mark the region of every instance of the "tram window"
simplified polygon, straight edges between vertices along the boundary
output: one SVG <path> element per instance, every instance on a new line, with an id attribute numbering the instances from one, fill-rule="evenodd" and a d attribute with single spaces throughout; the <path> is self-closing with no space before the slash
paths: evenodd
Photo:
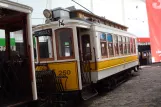
<path id="1" fill-rule="evenodd" d="M 119 54 L 123 54 L 123 47 L 122 36 L 118 36 L 119 48 Z"/>
<path id="2" fill-rule="evenodd" d="M 128 51 L 130 55 L 132 53 L 131 50 L 131 38 L 127 38 L 129 39 Z"/>
<path id="3" fill-rule="evenodd" d="M 53 46 L 52 33 L 52 29 L 45 29 L 38 31 L 34 32 L 34 36 L 36 37 L 36 41 L 34 37 L 33 39 L 34 49 L 34 56 L 36 59 L 36 49 L 34 48 L 37 48 L 38 53 L 38 60 L 41 61 L 47 61 L 52 60 L 54 59 L 53 50 Z M 37 42 L 37 47 L 36 46 L 35 44 L 36 44 L 35 42 Z"/>
<path id="4" fill-rule="evenodd" d="M 36 39 L 34 35 L 33 38 L 33 49 L 35 62 L 37 60 L 37 56 L 36 43 Z"/>
<path id="5" fill-rule="evenodd" d="M 90 53 L 90 43 L 86 43 L 84 49 L 85 47 L 84 51 L 85 49 L 85 53 Z"/>
<path id="6" fill-rule="evenodd" d="M 134 49 L 133 53 L 136 53 L 136 46 L 135 39 L 133 39 L 133 45 Z"/>
<path id="7" fill-rule="evenodd" d="M 118 44 L 118 36 L 117 35 L 113 35 L 114 44 L 115 54 L 116 55 L 120 54 L 119 53 Z"/>
<path id="8" fill-rule="evenodd" d="M 126 41 L 127 45 L 127 53 L 130 54 L 130 41 L 129 37 L 126 37 L 127 43 Z"/>
<path id="9" fill-rule="evenodd" d="M 128 49 L 129 55 L 131 53 L 130 44 L 131 46 L 130 42 L 130 38 L 128 38 L 128 42 L 129 40 L 128 45 Z"/>
<path id="10" fill-rule="evenodd" d="M 106 35 L 105 33 L 101 33 L 100 36 L 100 41 L 101 49 L 101 53 L 102 57 L 107 57 L 107 48 Z"/>
<path id="11" fill-rule="evenodd" d="M 72 29 L 70 28 L 61 28 L 63 29 L 59 29 L 55 31 L 56 35 L 56 39 L 57 51 L 58 59 L 69 59 L 74 58 L 74 51 L 73 47 L 74 49 L 73 42 L 73 36 Z"/>
<path id="12" fill-rule="evenodd" d="M 127 46 L 126 41 L 126 37 L 123 37 L 123 46 L 124 54 L 127 54 Z"/>
<path id="13" fill-rule="evenodd" d="M 130 45 L 131 53 L 135 52 L 132 50 L 134 49 L 133 46 L 133 38 L 130 38 L 130 43 L 131 47 Z"/>
<path id="14" fill-rule="evenodd" d="M 91 54 L 91 50 L 90 37 L 89 35 L 85 34 L 86 35 L 82 35 L 81 38 L 82 52 L 83 56 L 83 60 L 91 60 L 92 59 Z"/>
<path id="15" fill-rule="evenodd" d="M 5 36 L 0 36 L 1 37 L 0 40 L 0 51 L 6 51 L 6 40 Z M 1 35 L 5 35 L 5 30 L 0 29 L 0 31 Z"/>
<path id="16" fill-rule="evenodd" d="M 109 55 L 110 57 L 114 55 L 114 53 L 113 50 L 114 52 L 113 47 L 113 39 L 111 34 L 107 34 L 108 47 L 109 51 Z"/>
<path id="17" fill-rule="evenodd" d="M 38 38 L 39 50 L 39 54 L 40 60 L 46 59 L 45 60 L 48 58 L 53 58 L 53 53 L 52 48 L 53 50 L 52 45 L 52 37 L 50 36 L 39 36 Z"/>
<path id="18" fill-rule="evenodd" d="M 18 30 L 20 31 L 10 32 L 11 38 L 10 38 L 11 46 L 10 50 L 13 52 L 11 53 L 15 52 L 21 56 L 24 56 L 25 54 L 24 38 L 23 37 L 23 30 Z M 13 39 L 12 38 L 15 38 L 15 40 Z"/>
<path id="19" fill-rule="evenodd" d="M 101 54 L 103 57 L 107 57 L 107 46 L 106 42 L 101 42 Z"/>

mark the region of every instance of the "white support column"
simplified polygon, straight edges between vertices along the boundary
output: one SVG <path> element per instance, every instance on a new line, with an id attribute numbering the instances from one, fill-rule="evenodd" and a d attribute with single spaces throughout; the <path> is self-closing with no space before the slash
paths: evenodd
<path id="1" fill-rule="evenodd" d="M 49 57 L 50 58 L 54 57 L 53 56 L 52 48 L 53 50 L 52 46 L 52 42 L 51 40 L 52 38 L 51 37 L 47 37 L 48 45 Z"/>
<path id="2" fill-rule="evenodd" d="M 74 40 L 74 46 L 75 54 L 77 62 L 78 70 L 78 78 L 79 86 L 79 90 L 82 90 L 83 87 L 82 86 L 81 71 L 80 64 L 79 52 L 78 48 L 79 50 L 78 45 L 77 31 L 76 27 L 73 27 L 73 35 L 75 35 L 77 36 L 73 36 Z"/>
<path id="3" fill-rule="evenodd" d="M 27 17 L 27 23 L 28 27 L 27 25 L 28 30 L 27 28 L 28 32 L 27 30 L 28 34 L 28 39 L 30 50 L 31 55 L 31 59 L 32 65 L 31 63 L 32 73 L 32 78 L 31 82 L 32 88 L 33 100 L 37 100 L 37 92 L 36 83 L 35 72 L 34 59 L 33 44 L 32 31 L 31 18 L 31 14 L 28 14 Z"/>

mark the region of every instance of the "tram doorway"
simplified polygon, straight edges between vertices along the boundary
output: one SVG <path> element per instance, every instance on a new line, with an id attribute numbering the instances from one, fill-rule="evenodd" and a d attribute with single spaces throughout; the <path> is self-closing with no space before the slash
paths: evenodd
<path id="1" fill-rule="evenodd" d="M 76 29 L 78 30 L 78 35 L 77 33 L 78 37 L 78 41 L 79 53 L 80 61 L 81 75 L 82 83 L 83 87 L 87 85 L 90 85 L 91 83 L 91 74 L 90 61 L 92 57 L 90 56 L 92 55 L 91 52 L 91 47 L 90 32 L 89 34 L 90 30 L 88 29 L 80 28 Z"/>
<path id="2" fill-rule="evenodd" d="M 28 44 L 27 21 L 27 14 L 25 13 L 15 11 L 3 8 L 0 8 L 0 30 L 4 33 L 4 37 L 3 50 L 0 51 L 0 107 L 11 105 L 11 106 L 15 106 L 17 105 L 12 105 L 17 103 L 22 102 L 32 101 L 32 93 L 30 73 L 31 69 L 30 62 L 31 56 L 29 49 L 27 42 Z M 13 35 L 15 39 L 19 40 L 19 48 L 18 46 L 16 47 L 17 42 L 12 41 L 13 37 Z M 14 34 L 18 31 L 22 33 L 18 34 L 17 33 L 17 38 Z"/>

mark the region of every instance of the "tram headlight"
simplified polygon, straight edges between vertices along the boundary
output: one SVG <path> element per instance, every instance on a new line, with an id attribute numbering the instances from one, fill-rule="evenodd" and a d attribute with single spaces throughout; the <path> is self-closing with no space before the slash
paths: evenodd
<path id="1" fill-rule="evenodd" d="M 43 11 L 44 16 L 47 18 L 51 18 L 52 16 L 52 12 L 50 10 L 46 9 Z"/>

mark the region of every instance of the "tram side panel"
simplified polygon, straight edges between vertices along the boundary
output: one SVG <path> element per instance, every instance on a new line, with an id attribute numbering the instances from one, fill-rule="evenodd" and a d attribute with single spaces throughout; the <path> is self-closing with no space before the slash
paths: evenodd
<path id="1" fill-rule="evenodd" d="M 53 48 L 52 46 L 53 54 L 53 59 L 46 61 L 44 60 L 40 61 L 41 58 L 40 57 L 39 52 L 36 53 L 38 53 L 37 57 L 38 56 L 37 60 L 41 62 L 39 63 L 47 63 L 48 66 L 50 70 L 53 70 L 56 74 L 57 77 L 62 77 L 62 81 L 63 87 L 65 91 L 76 91 L 80 90 L 79 70 L 77 58 L 78 58 L 78 53 L 77 42 L 75 41 L 76 37 L 75 29 L 77 28 L 73 27 L 65 27 L 61 28 L 62 27 L 54 29 L 50 28 L 45 28 L 48 29 L 52 29 L 52 42 Z M 67 52 L 66 51 L 66 56 L 68 56 L 70 57 L 62 57 L 59 55 L 60 50 L 57 48 L 64 48 L 62 47 L 64 46 L 60 47 L 62 46 L 59 47 L 58 38 L 58 33 L 57 35 L 56 31 L 60 32 L 62 31 L 69 30 L 69 28 L 72 32 L 72 47 L 73 53 L 72 58 L 68 55 L 72 53 L 68 53 L 68 49 L 66 48 L 70 47 L 66 40 L 66 42 L 65 43 L 63 38 L 61 42 L 59 43 L 64 44 L 67 46 L 65 47 Z M 44 67 L 43 69 L 41 65 L 36 67 L 36 72 L 39 72 L 39 70 L 44 69 L 47 69 Z M 68 35 L 64 35 L 62 32 L 63 36 L 67 36 Z M 37 37 L 35 38 L 40 38 L 38 37 Z M 37 45 L 39 45 L 38 42 Z M 39 48 L 39 46 L 36 47 Z M 39 51 L 39 49 L 36 50 Z M 67 34 L 66 32 L 65 34 Z"/>
<path id="2" fill-rule="evenodd" d="M 135 51 L 137 52 L 126 55 L 121 55 L 113 57 L 107 58 L 101 58 L 101 51 L 100 40 L 99 33 L 97 32 L 95 32 L 94 38 L 94 42 L 96 51 L 97 59 L 96 57 L 97 61 L 95 62 L 91 62 L 92 74 L 92 81 L 95 83 L 99 82 L 98 81 L 115 74 L 125 70 L 128 69 L 136 67 L 138 64 L 138 59 L 137 50 L 135 46 Z M 135 43 L 136 45 L 136 41 L 135 39 Z"/>
<path id="3" fill-rule="evenodd" d="M 62 80 L 63 86 L 66 91 L 74 91 L 79 89 L 78 80 L 78 75 L 77 70 L 78 72 L 77 67 L 77 62 L 75 61 L 73 62 L 66 62 L 54 63 L 48 64 L 49 68 L 54 70 L 55 71 L 57 76 L 65 76 L 63 75 L 67 76 L 67 78 L 63 78 Z"/>

